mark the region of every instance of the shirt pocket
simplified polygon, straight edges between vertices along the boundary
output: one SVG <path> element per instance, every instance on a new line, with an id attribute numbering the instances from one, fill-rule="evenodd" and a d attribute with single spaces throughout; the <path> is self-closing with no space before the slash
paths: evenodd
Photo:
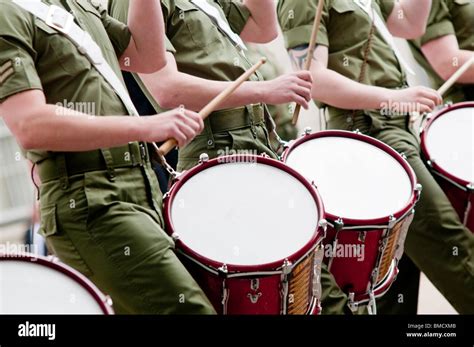
<path id="1" fill-rule="evenodd" d="M 459 5 L 467 5 L 473 2 L 473 0 L 454 0 L 455 3 Z"/>
<path id="2" fill-rule="evenodd" d="M 180 11 L 179 16 L 184 17 L 185 25 L 194 44 L 198 47 L 204 49 L 215 43 L 220 41 L 222 36 L 219 30 L 206 13 L 199 9 L 191 3 L 184 1 L 175 7 Z"/>
<path id="3" fill-rule="evenodd" d="M 57 205 L 51 205 L 49 206 L 41 207 L 41 225 L 38 233 L 45 238 L 49 249 L 62 261 L 88 277 L 92 276 L 92 272 L 85 262 L 74 243 L 66 232 L 60 229 L 57 214 Z"/>
<path id="4" fill-rule="evenodd" d="M 47 58 L 53 59 L 58 62 L 57 66 L 62 68 L 67 74 L 74 76 L 78 74 L 79 72 L 90 69 L 91 65 L 88 59 L 80 53 L 74 43 L 63 35 L 40 20 L 36 20 L 35 24 L 40 33 L 45 35 L 38 40 L 44 40 L 43 45 L 42 45 L 45 49 L 44 53 Z"/>
<path id="5" fill-rule="evenodd" d="M 334 0 L 332 4 L 332 9 L 338 13 L 340 14 L 353 12 L 356 10 L 356 6 L 357 6 L 353 1 L 347 0 Z"/>

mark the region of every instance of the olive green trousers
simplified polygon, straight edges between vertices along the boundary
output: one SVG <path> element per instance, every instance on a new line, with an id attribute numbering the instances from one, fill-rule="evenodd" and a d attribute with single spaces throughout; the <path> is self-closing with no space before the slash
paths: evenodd
<path id="1" fill-rule="evenodd" d="M 85 275 L 113 300 L 115 312 L 121 314 L 214 314 L 214 309 L 200 288 L 175 255 L 173 240 L 164 232 L 161 211 L 161 195 L 157 180 L 149 164 L 143 167 L 116 169 L 114 179 L 110 178 L 107 171 L 97 171 L 69 177 L 67 186 L 62 186 L 57 179 L 43 183 L 40 190 L 41 202 L 41 234 L 45 235 L 49 249 L 64 262 Z"/>

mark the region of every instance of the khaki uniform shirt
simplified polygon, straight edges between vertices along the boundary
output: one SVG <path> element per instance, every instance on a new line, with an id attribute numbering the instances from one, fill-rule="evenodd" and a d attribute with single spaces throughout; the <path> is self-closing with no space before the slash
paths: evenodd
<path id="1" fill-rule="evenodd" d="M 9 0 L 0 0 L 0 102 L 17 93 L 35 89 L 43 91 L 49 104 L 57 104 L 78 111 L 83 111 L 85 106 L 88 112 L 97 115 L 127 115 L 127 110 L 112 88 L 92 66 L 89 60 L 81 54 L 70 40 Z M 106 60 L 119 76 L 120 72 L 117 56 L 121 56 L 130 42 L 131 34 L 126 26 L 112 18 L 100 7 L 96 8 L 87 0 L 70 1 L 48 0 L 44 2 L 62 7 L 65 2 L 73 12 L 76 19 L 76 23 L 89 32 L 100 47 Z M 28 152 L 28 158 L 36 162 L 49 157 L 47 152 Z"/>
<path id="2" fill-rule="evenodd" d="M 431 66 L 421 51 L 421 46 L 431 41 L 447 35 L 456 35 L 460 49 L 469 50 L 474 51 L 474 2 L 471 0 L 434 0 L 427 25 L 426 34 L 419 39 L 410 41 L 411 46 L 415 57 L 420 64 L 428 73 L 435 88 L 439 88 L 444 82 Z M 445 99 L 449 101 L 457 102 L 465 100 L 462 86 L 458 85 L 451 88 L 446 94 Z"/>
<path id="3" fill-rule="evenodd" d="M 337 72 L 355 81 L 359 80 L 364 60 L 364 54 L 373 22 L 367 13 L 352 1 L 344 0 L 326 0 L 322 16 L 321 26 L 318 34 L 317 43 L 328 47 L 328 68 Z M 368 55 L 368 62 L 365 76 L 362 81 L 364 84 L 389 88 L 400 88 L 406 85 L 406 75 L 403 71 L 395 54 L 390 46 L 376 29 L 372 40 L 371 49 Z M 312 28 L 317 6 L 318 0 L 301 1 L 297 0 L 280 0 L 278 4 L 278 14 L 285 40 L 286 48 L 290 49 L 309 44 Z M 392 12 L 394 5 L 394 0 L 374 0 L 372 6 L 379 15 L 386 20 Z M 329 111 L 331 116 L 348 112 L 331 107 Z"/>

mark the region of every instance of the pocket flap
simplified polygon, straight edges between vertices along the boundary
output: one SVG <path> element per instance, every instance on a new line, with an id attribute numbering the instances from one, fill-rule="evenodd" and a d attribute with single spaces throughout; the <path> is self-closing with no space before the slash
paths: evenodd
<path id="1" fill-rule="evenodd" d="M 56 205 L 52 205 L 54 206 L 50 206 L 42 208 L 41 209 L 41 225 L 39 230 L 39 234 L 45 237 L 51 236 L 57 233 L 57 228 L 56 209 Z"/>

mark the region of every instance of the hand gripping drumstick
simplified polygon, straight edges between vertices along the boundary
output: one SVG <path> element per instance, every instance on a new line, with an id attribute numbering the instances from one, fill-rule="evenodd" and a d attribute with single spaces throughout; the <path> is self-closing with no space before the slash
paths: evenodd
<path id="1" fill-rule="evenodd" d="M 212 112 L 216 110 L 219 105 L 223 102 L 230 96 L 246 81 L 264 64 L 266 63 L 267 59 L 265 58 L 261 58 L 260 61 L 253 66 L 243 74 L 227 88 L 221 93 L 217 96 L 198 113 L 204 121 Z M 164 156 L 170 152 L 173 148 L 177 147 L 178 143 L 175 139 L 169 139 L 159 148 L 154 142 L 153 144 L 159 155 Z"/>
<path id="2" fill-rule="evenodd" d="M 446 81 L 438 90 L 439 93 L 443 96 L 458 80 L 474 63 L 474 55 Z"/>
<path id="3" fill-rule="evenodd" d="M 305 64 L 305 70 L 310 71 L 312 64 L 314 53 L 316 47 L 317 35 L 318 34 L 321 21 L 322 13 L 324 5 L 325 0 L 319 0 L 316 14 L 314 22 L 309 46 L 308 55 Z M 294 112 L 292 122 L 293 125 L 296 125 L 298 120 L 301 109 L 301 105 L 297 105 Z"/>
<path id="4" fill-rule="evenodd" d="M 442 97 L 459 79 L 474 63 L 474 56 L 473 56 L 450 77 L 438 90 L 438 92 Z M 411 118 L 410 121 L 413 123 L 417 121 L 421 116 L 419 113 L 415 113 Z"/>

